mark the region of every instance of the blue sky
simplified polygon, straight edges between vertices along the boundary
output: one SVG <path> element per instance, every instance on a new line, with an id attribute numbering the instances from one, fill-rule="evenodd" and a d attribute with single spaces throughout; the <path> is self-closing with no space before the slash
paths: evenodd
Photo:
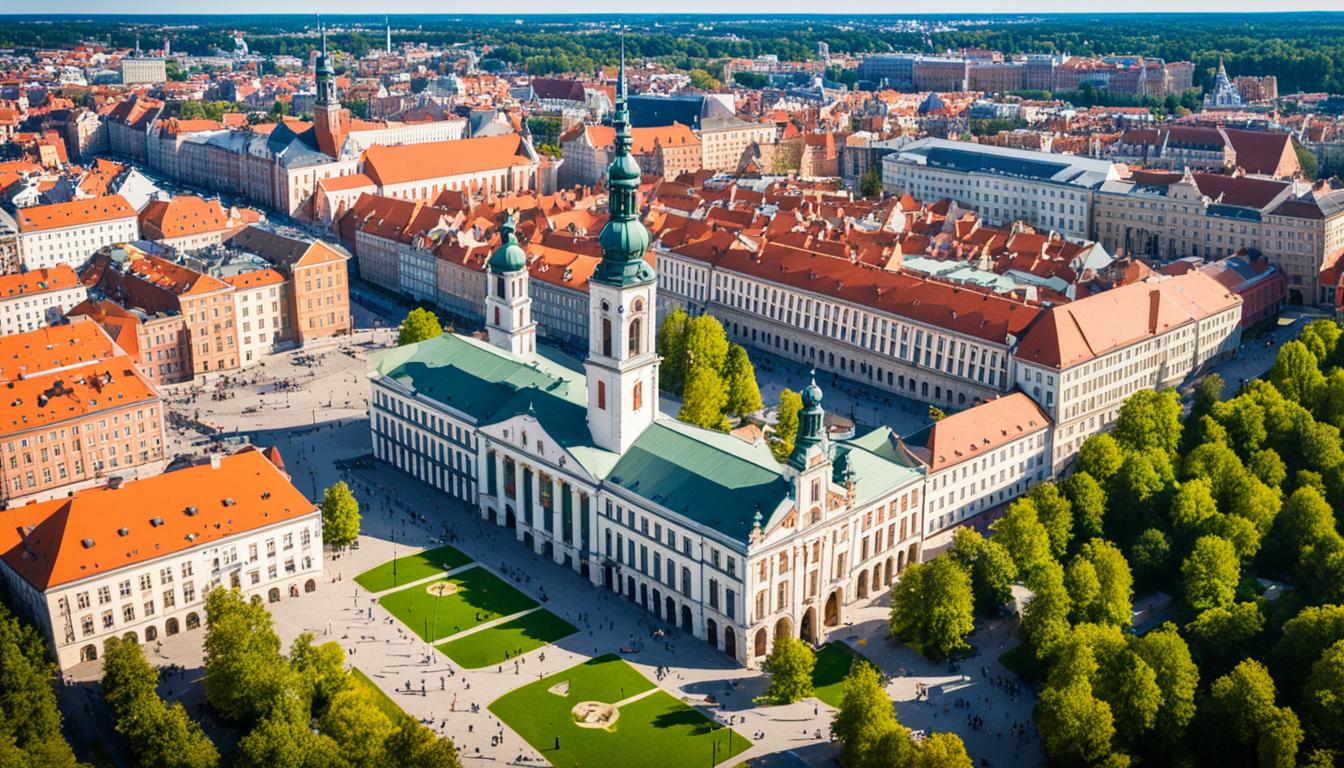
<path id="1" fill-rule="evenodd" d="M 373 6 L 366 0 L 334 0 L 288 3 L 281 9 L 271 0 L 233 0 L 203 3 L 198 0 L 46 0 L 27 7 L 0 3 L 5 12 L 66 13 L 269 13 L 281 10 L 286 13 L 468 13 L 474 10 L 491 13 L 546 13 L 569 12 L 584 13 L 631 12 L 629 0 L 574 0 L 564 3 L 553 0 L 507 0 L 495 3 L 446 4 L 440 0 L 394 0 Z M 1032 0 L 1007 5 L 1001 0 L 968 0 L 946 4 L 924 4 L 847 0 L 833 0 L 823 5 L 828 13 L 969 13 L 1142 12 L 1226 12 L 1344 11 L 1344 0 L 1136 0 L 1124 3 L 1113 0 Z M 680 13 L 814 13 L 819 9 L 815 0 L 739 0 L 729 8 L 720 0 L 685 0 L 660 9 Z"/>

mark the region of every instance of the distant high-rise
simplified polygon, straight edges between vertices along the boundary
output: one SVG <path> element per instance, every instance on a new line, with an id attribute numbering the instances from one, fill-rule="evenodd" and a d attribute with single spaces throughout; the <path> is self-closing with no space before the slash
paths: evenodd
<path id="1" fill-rule="evenodd" d="M 386 36 L 386 53 L 390 55 L 392 52 L 392 38 L 390 26 L 390 18 L 385 16 Z"/>

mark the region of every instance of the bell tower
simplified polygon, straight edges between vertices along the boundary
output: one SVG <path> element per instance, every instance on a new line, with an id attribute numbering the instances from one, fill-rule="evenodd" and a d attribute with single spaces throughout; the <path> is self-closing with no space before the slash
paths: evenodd
<path id="1" fill-rule="evenodd" d="M 536 352 L 536 323 L 532 320 L 526 254 L 517 241 L 515 221 L 510 213 L 500 227 L 501 243 L 489 259 L 488 263 L 485 307 L 487 336 L 492 345 L 508 350 L 521 359 L 530 359 Z"/>
<path id="2" fill-rule="evenodd" d="M 333 158 L 339 158 L 350 126 L 350 113 L 341 106 L 337 97 L 333 71 L 328 57 L 326 32 L 320 21 L 321 47 L 315 68 L 316 94 L 314 106 L 314 134 L 320 151 Z"/>
<path id="3" fill-rule="evenodd" d="M 585 365 L 588 391 L 588 426 L 595 442 L 601 447 L 621 454 L 658 417 L 658 372 L 660 359 L 655 352 L 656 275 L 644 259 L 651 237 L 639 218 L 637 195 L 642 171 L 630 153 L 631 141 L 623 40 L 613 123 L 615 129 L 614 156 L 607 170 L 608 220 L 598 237 L 604 254 L 589 283 L 590 341 Z"/>
<path id="4" fill-rule="evenodd" d="M 825 517 L 828 491 L 832 472 L 832 466 L 828 442 L 824 424 L 825 416 L 822 406 L 822 391 L 813 378 L 801 394 L 802 406 L 799 416 L 794 450 L 787 460 L 787 469 L 795 484 L 795 496 L 802 525 L 818 522 Z"/>

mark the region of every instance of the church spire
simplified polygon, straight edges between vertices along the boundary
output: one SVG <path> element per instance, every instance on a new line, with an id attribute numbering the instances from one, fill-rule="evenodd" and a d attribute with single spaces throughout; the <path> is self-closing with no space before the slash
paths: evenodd
<path id="1" fill-rule="evenodd" d="M 789 464 L 800 470 L 809 467 L 809 455 L 813 447 L 825 445 L 824 411 L 821 404 L 823 396 L 820 388 L 815 381 L 815 370 L 810 383 L 801 393 L 802 407 L 800 412 L 794 450 L 788 460 Z"/>
<path id="2" fill-rule="evenodd" d="M 315 68 L 316 86 L 316 95 L 315 104 L 321 106 L 338 106 L 338 101 L 335 94 L 334 76 L 328 56 L 326 32 L 319 15 L 319 28 L 321 40 L 321 45 Z"/>
<path id="3" fill-rule="evenodd" d="M 608 209 L 609 219 L 599 235 L 603 256 L 592 279 L 617 286 L 640 284 L 654 281 L 654 272 L 643 259 L 651 239 L 648 231 L 639 219 L 637 196 L 641 175 L 639 165 L 630 153 L 632 142 L 628 107 L 624 39 L 622 34 L 616 100 L 612 121 L 615 132 L 613 158 L 607 170 Z"/>

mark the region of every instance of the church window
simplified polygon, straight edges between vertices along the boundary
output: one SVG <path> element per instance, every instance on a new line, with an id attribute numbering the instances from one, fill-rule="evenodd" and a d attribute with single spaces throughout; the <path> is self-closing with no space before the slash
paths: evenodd
<path id="1" fill-rule="evenodd" d="M 603 317 L 602 324 L 602 354 L 605 356 L 611 356 L 612 352 L 612 328 L 610 319 Z"/>
<path id="2" fill-rule="evenodd" d="M 633 388 L 632 397 L 632 409 L 636 412 L 640 411 L 642 407 L 642 382 L 636 382 Z"/>
<path id="3" fill-rule="evenodd" d="M 500 310 L 497 306 L 494 309 L 494 321 L 495 325 L 499 326 L 501 322 L 500 315 Z"/>
<path id="4" fill-rule="evenodd" d="M 640 318 L 635 318 L 630 322 L 629 332 L 630 336 L 628 346 L 630 355 L 638 355 L 641 351 L 641 327 L 642 323 Z"/>
<path id="5" fill-rule="evenodd" d="M 498 297 L 503 298 L 505 295 L 505 280 L 503 276 L 496 276 L 496 292 Z"/>
<path id="6" fill-rule="evenodd" d="M 605 410 L 606 404 L 605 382 L 599 381 L 597 384 L 597 400 L 598 408 Z"/>

